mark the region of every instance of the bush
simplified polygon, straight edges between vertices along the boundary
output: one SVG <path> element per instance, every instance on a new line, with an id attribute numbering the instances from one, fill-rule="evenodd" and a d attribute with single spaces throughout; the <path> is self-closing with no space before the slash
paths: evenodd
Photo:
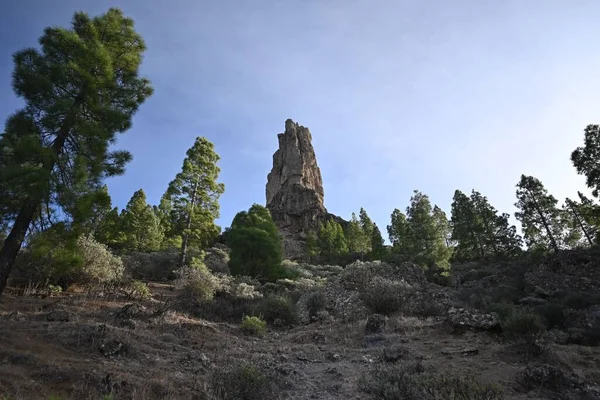
<path id="1" fill-rule="evenodd" d="M 142 280 L 163 281 L 173 277 L 173 273 L 177 266 L 179 254 L 176 250 L 166 250 L 149 253 L 133 252 L 122 256 L 123 261 L 126 273 L 133 278 Z"/>
<path id="2" fill-rule="evenodd" d="M 204 262 L 208 269 L 213 273 L 218 273 L 229 274 L 230 272 L 228 265 L 229 259 L 230 259 L 229 254 L 225 249 L 217 247 L 212 247 L 206 251 L 206 254 L 204 258 Z"/>
<path id="3" fill-rule="evenodd" d="M 595 326 L 587 329 L 583 332 L 581 344 L 585 346 L 600 346 L 600 328 L 599 326 Z"/>
<path id="4" fill-rule="evenodd" d="M 244 316 L 253 314 L 258 308 L 259 303 L 263 296 L 258 290 L 260 284 L 256 281 L 248 277 L 242 276 L 218 275 L 218 287 L 212 302 L 207 302 L 200 304 L 196 311 L 199 316 L 207 319 L 231 322 L 239 322 Z"/>
<path id="5" fill-rule="evenodd" d="M 368 375 L 359 380 L 359 390 L 368 394 L 374 399 L 381 400 L 496 400 L 504 399 L 501 388 L 496 385 L 482 384 L 473 377 L 469 376 L 451 376 L 424 374 L 424 369 L 420 363 L 409 363 L 379 367 L 375 369 Z"/>
<path id="6" fill-rule="evenodd" d="M 134 300 L 143 300 L 151 298 L 152 294 L 147 284 L 141 281 L 133 280 L 124 288 L 124 291 L 128 297 Z"/>
<path id="7" fill-rule="evenodd" d="M 515 311 L 514 306 L 504 303 L 492 303 L 487 306 L 485 310 L 488 314 L 494 312 L 499 315 L 502 321 L 504 321 L 508 318 L 512 316 Z"/>
<path id="8" fill-rule="evenodd" d="M 266 322 L 259 317 L 255 316 L 249 316 L 245 315 L 242 321 L 241 327 L 244 332 L 253 335 L 263 335 L 266 331 Z"/>
<path id="9" fill-rule="evenodd" d="M 436 376 L 427 377 L 420 382 L 420 386 L 423 387 L 427 398 L 434 400 L 440 399 L 449 400 L 500 400 L 504 398 L 502 390 L 500 386 L 493 384 L 483 384 L 478 381 L 472 376 L 463 376 L 465 377 L 455 376 L 451 377 L 449 376 L 440 375 Z"/>
<path id="10" fill-rule="evenodd" d="M 209 302 L 212 300 L 220 285 L 218 278 L 211 274 L 202 262 L 195 258 L 193 258 L 190 267 L 184 267 L 174 271 L 178 277 L 176 285 L 183 289 L 182 297 L 196 304 Z"/>
<path id="11" fill-rule="evenodd" d="M 317 317 L 320 311 L 325 310 L 326 306 L 326 296 L 321 292 L 318 291 L 311 293 L 308 297 L 306 301 L 306 305 L 309 317 Z"/>
<path id="12" fill-rule="evenodd" d="M 562 299 L 562 304 L 569 308 L 579 310 L 585 309 L 593 305 L 600 304 L 600 294 L 595 292 L 571 292 L 564 295 Z"/>
<path id="13" fill-rule="evenodd" d="M 232 399 L 239 400 L 274 399 L 278 398 L 276 388 L 273 383 L 277 381 L 262 369 L 250 364 L 242 363 L 218 371 L 212 376 L 210 389 L 214 398 L 221 400 L 228 400 Z"/>
<path id="14" fill-rule="evenodd" d="M 356 261 L 345 268 L 340 275 L 340 281 L 347 290 L 356 290 L 360 292 L 364 291 L 371 282 L 375 276 L 391 276 L 393 272 L 393 268 L 388 264 L 379 261 L 365 262 Z"/>
<path id="15" fill-rule="evenodd" d="M 546 331 L 542 318 L 537 314 L 522 312 L 514 312 L 505 319 L 502 323 L 502 327 L 505 338 L 511 343 L 517 345 L 519 349 L 527 355 L 540 355 L 544 350 L 542 340 Z"/>
<path id="16" fill-rule="evenodd" d="M 288 297 L 280 296 L 267 296 L 261 303 L 260 310 L 266 321 L 270 324 L 281 327 L 284 326 L 291 326 L 297 323 L 297 316 L 294 304 L 292 302 Z"/>
<path id="17" fill-rule="evenodd" d="M 399 311 L 402 306 L 411 294 L 412 289 L 410 285 L 404 281 L 393 281 L 376 275 L 361 293 L 361 297 L 365 304 L 372 312 L 387 315 Z"/>

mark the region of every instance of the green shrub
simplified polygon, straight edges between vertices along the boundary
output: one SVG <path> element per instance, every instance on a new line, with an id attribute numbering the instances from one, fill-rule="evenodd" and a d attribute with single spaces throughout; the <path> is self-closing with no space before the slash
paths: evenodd
<path id="1" fill-rule="evenodd" d="M 133 280 L 124 288 L 124 290 L 128 297 L 135 300 L 143 300 L 151 298 L 152 294 L 147 284 L 141 281 Z"/>
<path id="2" fill-rule="evenodd" d="M 241 329 L 246 333 L 253 335 L 263 335 L 266 331 L 266 322 L 259 317 L 255 316 L 249 316 L 245 315 L 242 321 Z"/>
<path id="3" fill-rule="evenodd" d="M 204 262 L 208 269 L 213 273 L 221 273 L 228 274 L 230 273 L 228 265 L 229 259 L 230 259 L 229 254 L 225 249 L 217 247 L 213 247 L 207 250 L 204 258 Z"/>
<path id="4" fill-rule="evenodd" d="M 319 291 L 315 291 L 308 296 L 306 303 L 307 310 L 309 314 L 309 317 L 316 317 L 321 311 L 325 310 L 326 306 L 326 298 L 324 294 Z"/>
<path id="5" fill-rule="evenodd" d="M 404 281 L 393 281 L 379 276 L 375 276 L 368 285 L 366 285 L 361 293 L 361 298 L 365 304 L 372 312 L 387 315 L 399 311 L 402 306 L 411 294 L 412 290 L 411 286 Z"/>
<path id="6" fill-rule="evenodd" d="M 179 252 L 174 249 L 168 250 L 147 253 L 137 252 L 133 252 L 123 255 L 122 258 L 126 273 L 134 279 L 158 281 L 163 281 L 173 277 L 173 272 L 177 267 Z"/>
<path id="7" fill-rule="evenodd" d="M 276 326 L 293 326 L 297 321 L 297 316 L 295 306 L 289 298 L 284 296 L 269 296 L 263 299 L 260 306 L 261 313 L 269 324 Z"/>
<path id="8" fill-rule="evenodd" d="M 54 285 L 50 284 L 48 286 L 48 291 L 50 296 L 56 296 L 62 293 L 63 291 L 62 287 L 58 285 Z"/>
<path id="9" fill-rule="evenodd" d="M 377 261 L 367 262 L 356 261 L 345 268 L 340 275 L 340 281 L 347 290 L 356 290 L 360 292 L 364 291 L 371 283 L 374 277 L 379 276 L 391 276 L 393 272 L 393 268 L 389 264 Z"/>
<path id="10" fill-rule="evenodd" d="M 263 369 L 247 363 L 241 363 L 219 370 L 213 374 L 210 383 L 210 389 L 213 398 L 221 400 L 245 400 L 274 399 L 278 398 L 276 387 L 274 385 L 275 379 Z"/>

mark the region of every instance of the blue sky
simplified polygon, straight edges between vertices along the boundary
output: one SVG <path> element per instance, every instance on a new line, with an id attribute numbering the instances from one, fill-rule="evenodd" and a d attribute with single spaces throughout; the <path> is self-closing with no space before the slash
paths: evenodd
<path id="1" fill-rule="evenodd" d="M 500 211 L 514 213 L 515 187 L 521 173 L 537 176 L 559 200 L 586 187 L 569 162 L 570 152 L 582 143 L 584 126 L 598 122 L 600 107 L 600 54 L 598 50 L 600 2 L 596 0 L 407 1 L 395 0 L 256 0 L 248 1 L 138 0 L 104 1 L 90 0 L 4 1 L 0 15 L 0 120 L 22 105 L 10 90 L 11 53 L 34 44 L 47 25 L 68 25 L 74 11 L 82 10 L 95 15 L 115 5 L 133 18 L 148 47 L 141 72 L 152 80 L 156 91 L 135 116 L 133 128 L 119 139 L 119 147 L 132 151 L 134 158 L 125 175 L 108 181 L 113 203 L 122 208 L 136 189 L 143 188 L 151 203 L 157 203 L 168 183 L 179 170 L 186 150 L 192 145 L 196 136 L 204 136 L 216 144 L 226 190 L 222 197 L 220 225 L 226 228 L 235 214 L 256 202 L 264 205 L 266 179 L 285 119 L 290 118 L 310 128 L 325 187 L 325 203 L 329 211 L 346 218 L 363 206 L 384 232 L 393 208 L 405 209 L 414 188 L 422 191 L 448 212 L 454 189 L 482 191 Z"/>

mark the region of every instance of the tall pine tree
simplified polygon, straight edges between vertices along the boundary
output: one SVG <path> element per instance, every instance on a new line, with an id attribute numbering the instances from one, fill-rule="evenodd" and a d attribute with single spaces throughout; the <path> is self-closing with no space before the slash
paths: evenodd
<path id="1" fill-rule="evenodd" d="M 125 17 L 119 9 L 110 9 L 106 14 L 93 18 L 82 12 L 74 14 L 71 30 L 58 27 L 47 28 L 39 41 L 41 49 L 28 48 L 14 54 L 13 90 L 25 100 L 25 107 L 9 117 L 0 145 L 3 154 L 10 154 L 2 163 L 0 197 L 8 195 L 12 202 L 8 206 L 13 217 L 11 230 L 0 252 L 0 294 L 4 288 L 13 264 L 34 218 L 44 202 L 55 201 L 60 208 L 63 194 L 77 185 L 79 193 L 86 184 L 88 193 L 99 189 L 104 177 L 123 174 L 125 164 L 132 158 L 129 153 L 121 151 L 109 151 L 109 146 L 116 140 L 116 134 L 130 129 L 132 116 L 152 91 L 149 81 L 139 76 L 138 72 L 145 46 L 141 36 L 134 30 L 133 21 Z"/>
<path id="2" fill-rule="evenodd" d="M 220 159 L 214 149 L 214 145 L 204 137 L 198 137 L 193 145 L 186 153 L 181 172 L 177 174 L 175 178 L 170 184 L 164 198 L 164 202 L 169 202 L 172 209 L 172 219 L 173 229 L 171 233 L 181 237 L 181 246 L 179 266 L 185 265 L 189 246 L 200 248 L 206 247 L 219 235 L 220 229 L 214 222 L 219 216 L 219 197 L 224 191 L 224 185 L 217 182 L 220 171 L 217 163 Z"/>
<path id="3" fill-rule="evenodd" d="M 146 196 L 143 190 L 141 189 L 134 193 L 121 215 L 122 227 L 125 240 L 125 249 L 131 251 L 147 252 L 159 250 L 163 239 L 164 234 L 158 218 L 155 214 L 151 206 L 147 204 Z"/>

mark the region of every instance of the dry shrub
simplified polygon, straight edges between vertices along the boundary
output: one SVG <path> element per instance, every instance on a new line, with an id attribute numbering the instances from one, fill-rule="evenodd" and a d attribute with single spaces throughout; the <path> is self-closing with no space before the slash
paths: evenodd
<path id="1" fill-rule="evenodd" d="M 502 323 L 502 328 L 505 338 L 511 343 L 515 345 L 518 350 L 528 356 L 538 356 L 544 353 L 544 336 L 546 332 L 546 328 L 541 317 L 537 314 L 522 312 L 512 312 Z"/>
<path id="2" fill-rule="evenodd" d="M 132 252 L 122 256 L 125 269 L 128 275 L 135 279 L 158 281 L 163 281 L 173 277 L 173 273 L 176 268 L 179 255 L 177 250 L 165 250 L 150 253 Z"/>
<path id="3" fill-rule="evenodd" d="M 212 274 L 201 261 L 197 259 L 193 259 L 190 267 L 184 267 L 175 271 L 177 276 L 176 285 L 183 289 L 181 296 L 183 300 L 191 301 L 191 303 L 195 305 L 212 301 L 219 287 L 219 279 Z"/>
<path id="4" fill-rule="evenodd" d="M 411 294 L 412 288 L 409 284 L 404 281 L 394 281 L 376 275 L 361 291 L 361 297 L 367 307 L 373 312 L 388 315 L 398 311 L 406 301 Z"/>
<path id="5" fill-rule="evenodd" d="M 277 327 L 292 326 L 297 323 L 297 315 L 294 303 L 292 301 L 289 297 L 281 296 L 268 296 L 260 303 L 260 311 L 266 321 L 270 324 Z"/>
<path id="6" fill-rule="evenodd" d="M 214 373 L 210 382 L 209 390 L 213 396 L 212 398 L 220 400 L 229 400 L 233 399 L 238 400 L 275 399 L 279 397 L 274 377 L 263 368 L 247 363 L 237 363 Z"/>

